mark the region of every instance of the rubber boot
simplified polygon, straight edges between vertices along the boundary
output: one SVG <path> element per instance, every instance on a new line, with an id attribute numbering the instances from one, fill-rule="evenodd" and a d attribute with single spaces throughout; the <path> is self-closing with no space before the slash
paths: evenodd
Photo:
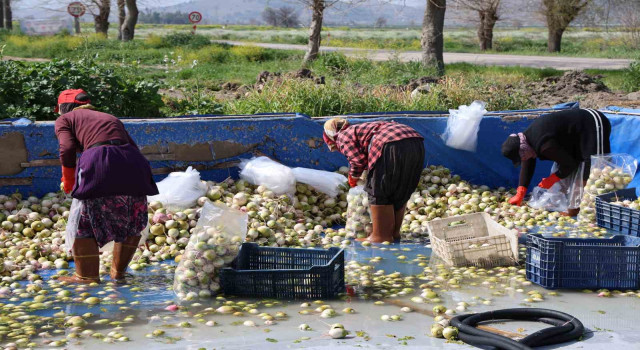
<path id="1" fill-rule="evenodd" d="M 401 240 L 401 233 L 400 235 L 401 228 L 404 218 L 405 214 L 406 206 L 405 204 L 402 208 L 395 211 L 394 229 L 393 238 L 396 242 Z"/>
<path id="2" fill-rule="evenodd" d="M 113 257 L 110 275 L 113 280 L 120 281 L 124 279 L 126 270 L 134 255 L 138 247 L 139 242 L 141 238 L 140 236 L 127 237 L 123 242 L 114 242 Z"/>
<path id="3" fill-rule="evenodd" d="M 575 217 L 579 214 L 580 210 L 580 208 L 571 208 L 573 209 L 569 209 L 565 212 L 561 212 L 561 214 L 562 216 Z"/>
<path id="4" fill-rule="evenodd" d="M 76 270 L 73 276 L 62 276 L 58 278 L 59 281 L 63 281 L 69 283 L 87 283 L 100 282 L 99 271 L 99 249 L 96 240 L 93 238 L 78 238 L 74 240 L 73 249 L 73 254 Z"/>
<path id="5" fill-rule="evenodd" d="M 392 205 L 371 205 L 370 208 L 373 230 L 371 234 L 368 238 L 369 241 L 376 243 L 381 243 L 386 241 L 393 242 L 395 225 L 395 213 Z"/>

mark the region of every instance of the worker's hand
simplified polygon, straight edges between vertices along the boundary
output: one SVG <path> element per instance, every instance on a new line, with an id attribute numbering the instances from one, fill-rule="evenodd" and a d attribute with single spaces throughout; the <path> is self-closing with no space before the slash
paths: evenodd
<path id="1" fill-rule="evenodd" d="M 63 191 L 67 194 L 71 193 L 75 184 L 75 168 L 69 168 L 62 166 L 62 175 L 63 175 L 61 180 L 62 182 Z"/>
<path id="2" fill-rule="evenodd" d="M 555 173 L 546 178 L 543 178 L 541 182 L 537 186 L 544 189 L 550 189 L 553 185 L 559 181 L 560 181 L 560 179 Z"/>
<path id="3" fill-rule="evenodd" d="M 348 182 L 351 188 L 356 187 L 358 182 L 358 178 L 354 178 L 350 175 L 348 175 Z"/>
<path id="4" fill-rule="evenodd" d="M 517 187 L 517 191 L 516 195 L 512 197 L 509 201 L 510 204 L 519 206 L 521 205 L 523 201 L 527 191 L 527 187 L 521 186 Z"/>

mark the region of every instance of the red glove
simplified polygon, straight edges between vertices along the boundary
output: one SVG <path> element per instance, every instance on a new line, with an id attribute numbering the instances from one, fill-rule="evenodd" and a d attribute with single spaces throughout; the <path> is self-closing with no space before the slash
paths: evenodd
<path id="1" fill-rule="evenodd" d="M 546 178 L 543 178 L 541 182 L 537 186 L 544 189 L 550 189 L 553 185 L 559 181 L 560 181 L 560 179 L 555 173 Z"/>
<path id="2" fill-rule="evenodd" d="M 522 200 L 523 201 L 527 191 L 527 187 L 521 186 L 517 187 L 517 191 L 516 195 L 512 197 L 509 201 L 510 204 L 519 206 L 522 204 Z"/>
<path id="3" fill-rule="evenodd" d="M 68 194 L 72 191 L 75 184 L 75 166 L 74 168 L 70 168 L 63 166 L 62 167 L 62 175 L 61 182 L 63 183 L 64 191 L 64 192 Z"/>
<path id="4" fill-rule="evenodd" d="M 348 182 L 350 186 L 352 188 L 357 186 L 358 180 L 359 179 L 351 177 L 351 175 L 348 175 Z"/>

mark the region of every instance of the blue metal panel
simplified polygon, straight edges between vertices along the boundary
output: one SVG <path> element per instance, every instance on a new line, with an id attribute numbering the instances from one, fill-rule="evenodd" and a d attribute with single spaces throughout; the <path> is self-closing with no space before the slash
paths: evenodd
<path id="1" fill-rule="evenodd" d="M 321 139 L 323 119 L 313 119 L 300 114 L 289 113 L 249 116 L 197 116 L 148 120 L 132 119 L 124 120 L 126 128 L 141 148 L 158 145 L 167 147 L 171 143 L 190 146 L 218 141 L 230 141 L 242 146 L 256 145 L 254 149 L 289 166 L 299 166 L 327 170 L 335 170 L 340 166 L 347 165 L 346 159 L 337 152 L 330 153 Z M 531 123 L 525 116 L 508 120 L 497 117 L 487 117 L 482 121 L 478 138 L 478 153 L 456 150 L 446 147 L 440 136 L 446 127 L 446 117 L 427 117 L 441 112 L 400 112 L 345 116 L 353 123 L 375 120 L 395 120 L 412 126 L 424 136 L 426 153 L 425 165 L 440 164 L 448 167 L 455 173 L 475 184 L 483 184 L 493 187 L 512 187 L 517 185 L 518 171 L 500 153 L 500 145 L 509 134 L 524 130 Z M 0 123 L 0 136 L 10 132 L 19 132 L 24 135 L 30 161 L 38 159 L 55 159 L 58 155 L 58 145 L 53 130 L 53 122 L 40 122 L 24 126 Z M 612 151 L 629 153 L 640 159 L 640 148 L 634 146 L 640 141 L 640 118 L 622 115 L 608 115 L 612 123 Z M 0 193 L 9 193 L 17 190 L 25 194 L 41 195 L 58 189 L 61 169 L 51 166 L 27 168 L 13 178 L 32 178 L 33 186 L 5 186 L 0 189 Z M 192 164 L 199 164 L 208 166 L 252 156 L 251 150 L 225 157 L 217 155 L 212 147 L 211 153 L 215 160 L 204 162 L 152 161 L 153 168 L 180 168 Z M 220 168 L 201 171 L 203 179 L 220 181 L 230 176 L 237 177 L 238 168 Z M 549 172 L 550 162 L 539 162 L 534 183 Z M 530 111 L 544 113 L 554 109 L 521 111 L 523 116 Z M 576 104 L 557 106 L 564 108 L 575 108 Z M 626 113 L 638 113 L 638 110 L 625 110 Z M 640 185 L 640 176 L 632 183 Z M 156 180 L 160 180 L 163 176 L 156 176 Z"/>

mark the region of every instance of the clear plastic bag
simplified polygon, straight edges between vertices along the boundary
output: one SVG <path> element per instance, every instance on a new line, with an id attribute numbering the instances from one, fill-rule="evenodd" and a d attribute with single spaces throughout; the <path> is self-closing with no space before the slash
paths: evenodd
<path id="1" fill-rule="evenodd" d="M 584 161 L 572 174 L 565 178 L 560 180 L 549 189 L 544 189 L 536 186 L 532 192 L 531 198 L 528 203 L 529 206 L 536 209 L 541 209 L 551 211 L 565 212 L 569 209 L 578 208 L 582 198 L 584 190 Z M 551 170 L 551 174 L 558 172 L 558 164 L 554 163 Z"/>
<path id="2" fill-rule="evenodd" d="M 195 206 L 197 199 L 205 195 L 207 188 L 206 184 L 201 181 L 199 172 L 191 167 L 189 167 L 183 172 L 172 172 L 164 179 L 156 184 L 160 194 L 148 197 L 148 202 L 160 201 L 165 208 L 174 211 L 180 211 Z"/>
<path id="3" fill-rule="evenodd" d="M 206 202 L 201 211 L 200 217 L 186 247 L 175 273 L 173 289 L 180 300 L 193 300 L 197 298 L 206 298 L 217 294 L 220 289 L 219 275 L 222 268 L 228 266 L 236 258 L 241 244 L 246 237 L 248 221 L 247 213 L 230 208 L 223 204 Z"/>
<path id="4" fill-rule="evenodd" d="M 248 160 L 242 160 L 239 166 L 241 170 L 240 177 L 252 184 L 258 186 L 262 185 L 272 191 L 277 195 L 284 195 L 282 194 L 294 195 L 296 189 L 295 185 L 296 181 L 293 171 L 288 167 L 272 160 L 267 157 L 262 156 Z"/>
<path id="5" fill-rule="evenodd" d="M 475 152 L 477 147 L 477 136 L 482 118 L 487 112 L 486 108 L 486 103 L 481 101 L 475 101 L 469 106 L 464 105 L 460 106 L 458 110 L 449 110 L 450 113 L 445 131 L 442 137 L 448 147 L 468 151 Z"/>
<path id="6" fill-rule="evenodd" d="M 143 246 L 147 240 L 149 235 L 150 235 L 150 225 L 147 221 L 147 224 L 145 228 L 141 233 L 141 237 L 139 241 L 138 246 Z M 111 241 L 98 250 L 101 252 L 109 252 L 113 251 L 114 243 L 114 241 Z"/>
<path id="7" fill-rule="evenodd" d="M 67 254 L 72 255 L 72 249 L 77 233 L 78 226 L 83 204 L 81 200 L 74 198 L 70 207 L 69 214 L 65 230 L 65 250 Z"/>
<path id="8" fill-rule="evenodd" d="M 366 238 L 373 230 L 371 221 L 369 201 L 367 193 L 364 191 L 363 186 L 358 186 L 350 189 L 347 195 L 347 200 L 348 204 L 347 211 L 347 215 L 345 229 L 349 238 Z"/>
<path id="9" fill-rule="evenodd" d="M 340 186 L 343 186 L 347 181 L 346 177 L 337 173 L 312 169 L 298 167 L 292 169 L 296 181 L 302 183 L 312 186 L 316 190 L 327 195 L 332 198 L 335 198 L 340 192 Z"/>
<path id="10" fill-rule="evenodd" d="M 596 196 L 625 188 L 633 179 L 637 170 L 638 162 L 632 155 L 620 153 L 618 154 L 610 153 L 612 154 L 594 155 L 591 158 L 591 168 L 589 177 L 585 189 L 585 193 L 580 205 L 580 216 L 581 220 L 591 222 L 595 221 L 595 200 Z"/>

